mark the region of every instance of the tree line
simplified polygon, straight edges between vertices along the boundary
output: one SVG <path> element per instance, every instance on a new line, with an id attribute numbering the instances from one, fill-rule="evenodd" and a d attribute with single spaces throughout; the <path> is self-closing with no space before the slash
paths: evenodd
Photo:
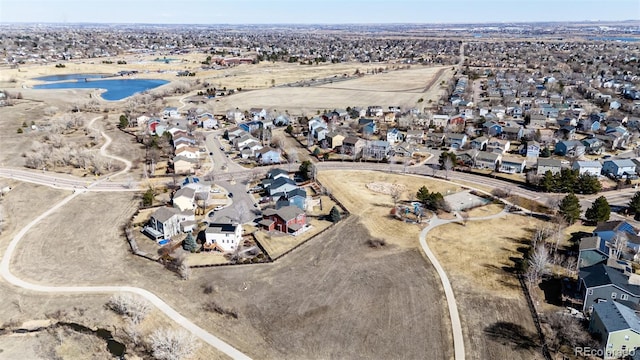
<path id="1" fill-rule="evenodd" d="M 543 176 L 538 183 L 538 186 L 542 191 L 547 192 L 564 193 L 569 192 L 581 194 L 595 194 L 602 190 L 602 185 L 595 176 L 584 174 L 579 174 L 579 170 L 567 169 L 563 169 L 558 173 L 554 174 L 550 171 L 547 171 Z"/>

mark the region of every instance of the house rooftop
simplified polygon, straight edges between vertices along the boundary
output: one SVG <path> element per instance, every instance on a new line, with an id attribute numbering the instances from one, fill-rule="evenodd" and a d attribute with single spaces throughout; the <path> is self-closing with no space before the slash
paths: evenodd
<path id="1" fill-rule="evenodd" d="M 230 234 L 235 233 L 236 229 L 238 225 L 237 224 L 227 223 L 209 223 L 208 227 L 206 228 L 205 233 L 214 234 Z"/>
<path id="2" fill-rule="evenodd" d="M 579 273 L 579 277 L 585 284 L 586 288 L 590 288 L 612 284 L 632 294 L 640 295 L 640 286 L 628 283 L 628 277 L 621 271 L 612 267 L 601 264 L 597 264 L 589 267 L 582 268 Z"/>
<path id="3" fill-rule="evenodd" d="M 195 197 L 195 189 L 188 187 L 183 187 L 175 192 L 173 198 L 176 199 L 174 198 L 184 197 L 192 199 Z"/>
<path id="4" fill-rule="evenodd" d="M 267 209 L 263 212 L 264 216 L 269 216 L 276 215 L 281 218 L 285 221 L 289 221 L 295 218 L 301 214 L 305 212 L 298 207 L 293 205 L 288 206 L 284 206 L 279 209 Z"/>
<path id="5" fill-rule="evenodd" d="M 635 332 L 640 334 L 640 318 L 634 310 L 616 301 L 605 301 L 593 305 L 594 314 L 597 314 L 608 333 L 629 329 L 631 329 Z"/>
<path id="6" fill-rule="evenodd" d="M 170 219 L 172 217 L 176 215 L 178 211 L 173 208 L 163 207 L 162 207 L 158 209 L 150 216 L 155 219 L 156 219 L 156 221 L 163 223 Z"/>
<path id="7" fill-rule="evenodd" d="M 561 161 L 557 159 L 543 158 L 538 158 L 537 164 L 540 168 L 540 166 L 551 167 L 561 167 L 562 163 Z"/>
<path id="8" fill-rule="evenodd" d="M 576 164 L 580 167 L 597 167 L 601 168 L 602 166 L 602 164 L 598 161 L 577 161 Z"/>

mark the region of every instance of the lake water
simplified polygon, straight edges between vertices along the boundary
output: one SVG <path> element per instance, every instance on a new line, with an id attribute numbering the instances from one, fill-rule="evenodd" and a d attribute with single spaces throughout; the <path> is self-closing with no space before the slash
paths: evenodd
<path id="1" fill-rule="evenodd" d="M 148 79 L 115 79 L 113 80 L 101 80 L 57 82 L 38 85 L 33 86 L 34 89 L 69 89 L 73 88 L 90 89 L 94 89 L 98 88 L 107 90 L 101 94 L 102 98 L 109 101 L 115 101 L 120 100 L 141 92 L 155 88 L 168 83 L 166 80 Z M 86 79 L 88 74 L 72 74 L 75 75 L 82 75 L 82 77 L 77 77 L 74 79 Z"/>
<path id="2" fill-rule="evenodd" d="M 76 80 L 93 79 L 98 79 L 103 78 L 110 75 L 108 74 L 65 74 L 61 75 L 55 75 L 39 77 L 34 79 L 35 80 L 45 81 L 49 82 L 62 81 Z"/>

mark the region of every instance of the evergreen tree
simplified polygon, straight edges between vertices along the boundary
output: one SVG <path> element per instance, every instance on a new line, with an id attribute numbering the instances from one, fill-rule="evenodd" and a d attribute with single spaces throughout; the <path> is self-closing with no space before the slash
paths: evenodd
<path id="1" fill-rule="evenodd" d="M 416 195 L 416 197 L 420 202 L 425 203 L 427 200 L 429 196 L 429 191 L 426 186 L 422 186 L 418 191 Z"/>
<path id="2" fill-rule="evenodd" d="M 330 219 L 333 223 L 340 221 L 341 217 L 341 216 L 340 212 L 336 206 L 333 206 L 330 211 L 329 215 Z"/>
<path id="3" fill-rule="evenodd" d="M 601 184 L 597 177 L 586 174 L 583 174 L 578 177 L 575 188 L 575 191 L 584 194 L 595 194 L 599 192 L 602 188 Z"/>
<path id="4" fill-rule="evenodd" d="M 637 221 L 640 217 L 640 192 L 636 192 L 630 201 L 628 205 L 628 209 L 629 213 L 633 214 L 636 216 L 634 217 Z"/>
<path id="5" fill-rule="evenodd" d="M 298 173 L 299 173 L 301 177 L 305 180 L 310 180 L 309 171 L 311 168 L 312 163 L 308 160 L 304 160 L 299 167 Z"/>
<path id="6" fill-rule="evenodd" d="M 551 151 L 546 147 L 545 147 L 541 150 L 540 157 L 545 158 L 547 158 L 551 156 Z"/>
<path id="7" fill-rule="evenodd" d="M 143 195 L 142 202 L 144 207 L 145 206 L 150 206 L 153 204 L 154 198 L 155 195 L 153 190 L 152 189 L 148 189 Z"/>
<path id="8" fill-rule="evenodd" d="M 556 180 L 554 176 L 550 170 L 549 170 L 547 171 L 546 171 L 540 183 L 540 185 L 541 189 L 545 192 L 554 192 L 556 189 Z"/>
<path id="9" fill-rule="evenodd" d="M 198 245 L 196 241 L 191 232 L 187 233 L 187 237 L 183 240 L 182 245 L 182 246 L 185 251 L 194 252 L 198 249 Z"/>
<path id="10" fill-rule="evenodd" d="M 579 219 L 581 211 L 579 200 L 572 192 L 562 199 L 561 203 L 559 205 L 559 212 L 563 215 L 565 219 L 569 224 L 573 224 L 577 220 Z"/>
<path id="11" fill-rule="evenodd" d="M 586 219 L 591 222 L 596 223 L 604 222 L 609 220 L 611 211 L 609 204 L 607 200 L 604 196 L 600 196 L 600 197 L 596 199 L 590 208 L 586 210 L 585 215 Z"/>

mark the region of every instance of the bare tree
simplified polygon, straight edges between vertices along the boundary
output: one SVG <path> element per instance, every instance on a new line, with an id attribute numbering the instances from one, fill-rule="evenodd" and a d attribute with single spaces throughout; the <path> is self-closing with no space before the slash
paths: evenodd
<path id="1" fill-rule="evenodd" d="M 197 349 L 199 345 L 194 337 L 189 333 L 182 329 L 176 330 L 164 328 L 153 332 L 150 337 L 150 345 L 154 358 L 160 360 L 180 360 L 191 356 Z"/>
<path id="2" fill-rule="evenodd" d="M 564 216 L 560 215 L 554 217 L 554 230 L 553 228 L 554 233 L 553 235 L 555 242 L 554 249 L 554 253 L 557 253 L 558 248 L 561 241 L 563 240 L 564 236 L 564 231 L 567 225 L 567 222 Z"/>
<path id="3" fill-rule="evenodd" d="M 399 184 L 393 184 L 390 188 L 389 193 L 392 199 L 394 206 L 398 204 L 397 203 L 402 193 L 402 190 L 400 186 L 397 185 Z"/>
<path id="4" fill-rule="evenodd" d="M 443 162 L 443 168 L 445 171 L 445 178 L 448 179 L 448 176 L 449 172 L 453 167 L 453 162 L 450 157 L 446 157 Z"/>
<path id="5" fill-rule="evenodd" d="M 548 249 L 544 243 L 540 243 L 532 250 L 534 250 L 530 257 L 528 261 L 529 265 L 529 270 L 533 273 L 527 277 L 537 281 L 544 275 L 549 274 L 549 268 L 551 264 L 551 258 Z"/>
<path id="6" fill-rule="evenodd" d="M 623 250 L 627 247 L 628 237 L 627 233 L 623 231 L 616 231 L 616 232 L 612 240 L 613 248 L 613 254 L 615 259 L 619 259 L 621 255 Z"/>
<path id="7" fill-rule="evenodd" d="M 151 310 L 151 306 L 147 300 L 138 296 L 128 293 L 120 293 L 112 296 L 107 304 L 113 311 L 126 317 L 131 320 L 132 323 L 137 325 L 144 319 Z"/>

